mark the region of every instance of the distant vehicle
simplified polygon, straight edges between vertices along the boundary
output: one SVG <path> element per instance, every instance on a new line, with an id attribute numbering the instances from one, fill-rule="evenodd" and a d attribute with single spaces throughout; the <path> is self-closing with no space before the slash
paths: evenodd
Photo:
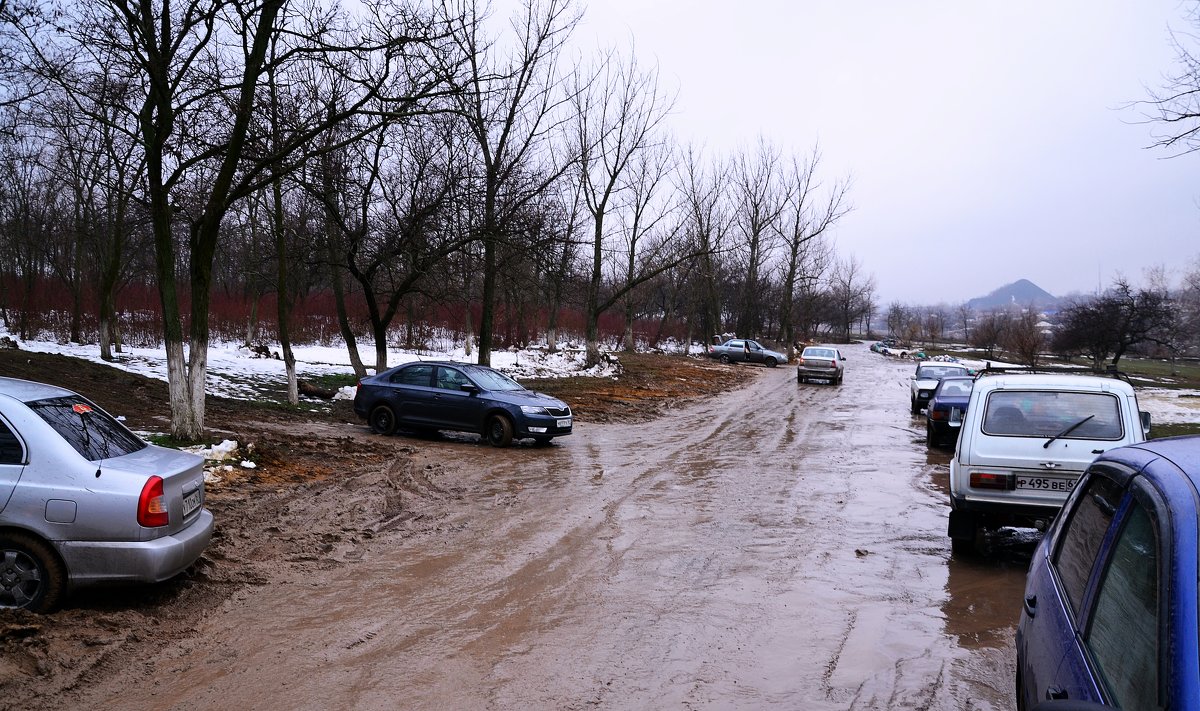
<path id="1" fill-rule="evenodd" d="M 77 393 L 52 385 L 0 377 L 0 606 L 43 612 L 54 609 L 71 589 L 103 582 L 160 582 L 181 573 L 199 557 L 210 542 L 214 521 L 205 504 L 202 457 L 148 444 L 107 413 Z"/>
<path id="2" fill-rule="evenodd" d="M 774 367 L 778 364 L 787 362 L 787 357 L 781 353 L 764 347 L 755 340 L 734 338 L 728 340 L 721 344 L 711 346 L 709 350 L 709 356 L 727 364 L 740 362 L 759 363 L 769 367 Z"/>
<path id="3" fill-rule="evenodd" d="M 958 431 L 961 425 L 962 414 L 966 412 L 975 378 L 954 376 L 940 379 L 926 407 L 926 442 L 928 447 L 935 447 L 947 443 L 952 446 L 957 439 Z"/>
<path id="4" fill-rule="evenodd" d="M 798 362 L 797 371 L 797 382 L 802 383 L 814 378 L 827 381 L 834 385 L 840 385 L 844 376 L 844 366 L 845 356 L 834 346 L 808 346 L 803 349 Z"/>
<path id="5" fill-rule="evenodd" d="M 1143 442 L 1149 429 L 1149 414 L 1139 412 L 1136 395 L 1131 385 L 1117 378 L 1064 374 L 998 374 L 982 376 L 976 381 L 961 426 L 956 452 L 950 463 L 950 510 L 948 531 L 955 553 L 974 551 L 981 532 L 1005 526 L 1026 526 L 1044 530 L 1074 487 L 1080 475 L 1097 455 L 1119 446 Z"/>
<path id="6" fill-rule="evenodd" d="M 532 438 L 539 444 L 549 443 L 553 438 L 570 435 L 573 429 L 573 416 L 570 407 L 562 401 L 545 394 L 528 390 L 507 375 L 486 366 L 459 363 L 423 361 L 405 364 L 363 379 L 358 384 L 354 401 L 355 412 L 378 434 L 389 435 L 399 428 L 417 432 L 451 430 L 478 433 L 491 445 L 504 448 L 514 439 Z"/>
<path id="7" fill-rule="evenodd" d="M 941 362 L 922 362 L 917 365 L 914 375 L 910 379 L 910 402 L 912 414 L 918 414 L 922 408 L 926 406 L 940 380 L 946 377 L 973 375 L 972 371 L 965 365 L 957 363 Z"/>
<path id="8" fill-rule="evenodd" d="M 1062 699 L 1063 708 L 1102 708 L 1200 710 L 1200 658 L 1197 629 L 1200 568 L 1197 549 L 1200 509 L 1200 437 L 1178 437 L 1106 450 L 1090 465 L 1034 553 L 1025 585 L 1024 608 L 1016 633 L 1017 709 L 1058 708 L 1045 699 Z"/>

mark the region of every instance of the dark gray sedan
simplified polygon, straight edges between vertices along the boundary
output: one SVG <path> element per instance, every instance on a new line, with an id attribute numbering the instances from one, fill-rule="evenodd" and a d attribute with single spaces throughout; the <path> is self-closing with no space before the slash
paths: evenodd
<path id="1" fill-rule="evenodd" d="M 214 517 L 204 507 L 203 459 L 194 455 L 148 444 L 110 415 L 76 393 L 52 385 L 0 377 L 0 608 L 27 608 L 37 612 L 53 609 L 71 588 L 103 582 L 158 582 L 171 578 L 191 565 L 210 543 Z"/>
<path id="2" fill-rule="evenodd" d="M 779 352 L 766 348 L 754 340 L 735 338 L 718 345 L 711 346 L 708 355 L 726 364 L 740 362 L 759 363 L 769 367 L 774 367 L 778 364 L 787 362 L 787 356 Z"/>
<path id="3" fill-rule="evenodd" d="M 509 445 L 513 439 L 531 438 L 540 444 L 549 443 L 553 438 L 572 434 L 573 414 L 567 404 L 548 395 L 528 390 L 508 376 L 489 367 L 471 364 L 426 361 L 405 364 L 359 381 L 354 402 L 354 410 L 376 433 L 388 435 L 400 428 L 416 432 L 451 430 L 479 433 L 493 446 L 502 447 Z"/>

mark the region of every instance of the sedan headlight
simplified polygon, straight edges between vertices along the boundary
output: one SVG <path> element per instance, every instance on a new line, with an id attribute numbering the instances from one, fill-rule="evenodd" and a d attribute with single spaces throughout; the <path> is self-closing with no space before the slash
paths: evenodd
<path id="1" fill-rule="evenodd" d="M 539 406 L 522 405 L 521 409 L 523 413 L 531 415 L 548 415 L 546 408 Z"/>

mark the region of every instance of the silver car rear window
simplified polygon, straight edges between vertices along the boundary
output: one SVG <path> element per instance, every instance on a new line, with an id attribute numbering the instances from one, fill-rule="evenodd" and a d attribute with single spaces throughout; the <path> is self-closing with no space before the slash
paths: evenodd
<path id="1" fill-rule="evenodd" d="M 79 396 L 68 396 L 29 402 L 28 406 L 88 461 L 95 461 L 122 456 L 145 448 L 147 444 L 124 426 L 105 412 Z"/>
<path id="2" fill-rule="evenodd" d="M 994 391 L 988 398 L 982 425 L 983 432 L 990 435 L 1013 436 L 1054 437 L 1065 439 L 1118 440 L 1124 436 L 1118 399 L 1112 394 L 1050 391 Z"/>

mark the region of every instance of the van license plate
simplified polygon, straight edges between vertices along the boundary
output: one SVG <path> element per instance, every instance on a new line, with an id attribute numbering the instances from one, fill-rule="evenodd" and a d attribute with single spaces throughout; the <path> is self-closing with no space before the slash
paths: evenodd
<path id="1" fill-rule="evenodd" d="M 1017 477 L 1016 489 L 1038 490 L 1042 491 L 1063 492 L 1070 492 L 1073 488 L 1078 478 L 1025 477 Z"/>

